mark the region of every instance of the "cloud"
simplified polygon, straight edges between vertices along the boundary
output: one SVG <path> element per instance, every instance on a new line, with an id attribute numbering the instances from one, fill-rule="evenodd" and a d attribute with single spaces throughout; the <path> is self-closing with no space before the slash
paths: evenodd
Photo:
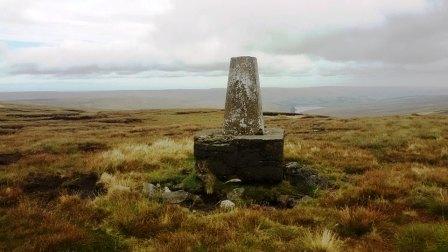
<path id="1" fill-rule="evenodd" d="M 0 61 L 1 59 L 5 53 L 6 53 L 8 49 L 7 44 L 1 41 L 0 42 Z"/>
<path id="2" fill-rule="evenodd" d="M 299 54 L 304 54 L 317 61 L 323 62 L 327 65 L 320 64 L 318 71 L 320 75 L 327 76 L 343 75 L 348 76 L 358 81 L 366 81 L 362 78 L 369 77 L 378 82 L 398 85 L 419 84 L 415 81 L 419 79 L 421 85 L 446 85 L 448 64 L 448 1 L 434 1 L 422 12 L 398 13 L 386 16 L 383 22 L 374 25 L 349 27 L 312 34 L 306 37 L 288 36 L 292 33 L 278 35 L 284 40 L 270 40 L 262 45 L 262 49 L 274 54 L 292 55 Z M 368 84 L 375 84 L 370 80 Z"/>
<path id="3" fill-rule="evenodd" d="M 274 45 L 272 50 L 278 53 L 303 53 L 324 58 L 328 60 L 335 61 L 378 62 L 404 64 L 423 64 L 448 58 L 448 5 L 441 3 L 433 7 L 435 8 L 430 11 L 425 13 L 396 15 L 387 18 L 383 24 L 369 27 L 358 27 L 339 30 L 320 35 L 310 36 L 300 41 L 289 41 L 289 46 L 279 45 Z"/>
<path id="4" fill-rule="evenodd" d="M 152 18 L 165 12 L 172 7 L 168 0 L 159 0 L 153 1 L 137 0 L 130 2 L 123 0 L 115 0 L 111 1 L 105 0 L 78 1 L 74 0 L 59 1 L 45 0 L 2 0 L 0 4 L 2 11 L 0 18 L 1 32 L 2 39 L 9 40 L 42 42 L 50 44 L 57 44 L 63 41 L 92 41 L 97 43 L 112 41 L 133 41 L 143 33 L 154 28 L 151 22 Z"/>
<path id="5" fill-rule="evenodd" d="M 446 1 L 424 0 L 367 0 L 363 1 L 333 0 L 300 1 L 294 0 L 261 1 L 255 0 L 238 1 L 182 0 L 138 0 L 131 2 L 122 0 L 62 1 L 38 0 L 2 0 L 0 4 L 0 40 L 24 42 L 32 46 L 12 48 L 6 43 L 0 44 L 0 72 L 10 76 L 30 76 L 30 80 L 34 78 L 113 78 L 187 76 L 225 76 L 229 58 L 238 55 L 253 55 L 258 57 L 260 70 L 264 76 L 300 78 L 305 77 L 315 85 L 332 78 L 343 79 L 351 85 L 368 75 L 382 76 L 383 81 L 391 76 L 405 76 L 399 81 L 405 83 L 408 77 L 414 74 L 437 73 L 435 83 L 443 82 L 448 53 L 448 14 Z"/>

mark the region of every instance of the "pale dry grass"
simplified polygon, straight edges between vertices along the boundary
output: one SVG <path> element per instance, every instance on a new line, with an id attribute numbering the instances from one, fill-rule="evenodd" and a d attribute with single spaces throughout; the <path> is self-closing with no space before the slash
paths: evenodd
<path id="1" fill-rule="evenodd" d="M 308 232 L 303 241 L 303 246 L 306 251 L 332 252 L 341 251 L 341 246 L 342 248 L 343 243 L 333 232 L 327 229 L 320 231 L 312 232 Z"/>
<path id="2" fill-rule="evenodd" d="M 417 164 L 412 166 L 412 171 L 416 178 L 429 185 L 435 185 L 443 187 L 447 187 L 448 185 L 448 169 L 445 167 L 429 167 L 425 165 L 419 165 Z"/>
<path id="3" fill-rule="evenodd" d="M 120 145 L 114 149 L 101 153 L 97 165 L 99 169 L 112 170 L 110 171 L 123 170 L 135 170 L 136 168 L 145 169 L 158 168 L 166 163 L 184 160 L 191 156 L 193 151 L 193 143 L 191 139 L 174 140 L 166 138 L 164 139 L 158 140 L 151 144 L 136 144 L 128 143 Z"/>
<path id="4" fill-rule="evenodd" d="M 108 192 L 112 192 L 117 190 L 119 191 L 121 190 L 136 191 L 141 189 L 143 182 L 145 182 L 147 177 L 145 174 L 137 172 L 121 173 L 110 174 L 105 171 L 101 176 L 99 182 L 103 184 L 107 188 Z"/>

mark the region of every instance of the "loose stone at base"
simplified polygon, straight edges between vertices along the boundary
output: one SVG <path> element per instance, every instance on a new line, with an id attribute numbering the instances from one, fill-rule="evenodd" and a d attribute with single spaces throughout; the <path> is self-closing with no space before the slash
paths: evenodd
<path id="1" fill-rule="evenodd" d="M 224 200 L 220 202 L 220 208 L 229 210 L 235 208 L 235 203 L 231 202 L 233 201 L 228 200 Z"/>

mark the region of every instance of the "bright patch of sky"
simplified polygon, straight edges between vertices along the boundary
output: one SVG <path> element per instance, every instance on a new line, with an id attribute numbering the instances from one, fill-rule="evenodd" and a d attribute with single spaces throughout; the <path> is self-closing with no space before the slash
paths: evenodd
<path id="1" fill-rule="evenodd" d="M 2 42 L 7 45 L 5 46 L 12 50 L 17 49 L 31 47 L 37 47 L 43 45 L 40 43 L 25 41 L 9 41 L 5 40 L 7 41 L 0 41 L 1 42 Z"/>

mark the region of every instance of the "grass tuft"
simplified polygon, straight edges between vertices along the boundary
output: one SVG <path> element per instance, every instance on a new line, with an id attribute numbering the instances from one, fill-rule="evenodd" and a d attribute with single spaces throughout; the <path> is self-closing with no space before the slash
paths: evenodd
<path id="1" fill-rule="evenodd" d="M 303 249 L 306 251 L 314 251 L 329 252 L 333 252 L 340 251 L 341 247 L 342 247 L 343 243 L 339 238 L 328 229 L 324 229 L 323 231 L 319 232 L 308 232 L 303 241 Z"/>
<path id="2" fill-rule="evenodd" d="M 408 225 L 402 228 L 396 236 L 396 246 L 399 251 L 448 251 L 448 224 L 432 224 L 430 223 L 426 224 L 419 223 Z"/>
<path id="3" fill-rule="evenodd" d="M 375 222 L 379 219 L 379 213 L 363 207 L 359 207 L 357 208 L 346 208 L 340 211 L 337 228 L 339 233 L 346 236 L 358 237 L 367 234 L 373 230 Z"/>

